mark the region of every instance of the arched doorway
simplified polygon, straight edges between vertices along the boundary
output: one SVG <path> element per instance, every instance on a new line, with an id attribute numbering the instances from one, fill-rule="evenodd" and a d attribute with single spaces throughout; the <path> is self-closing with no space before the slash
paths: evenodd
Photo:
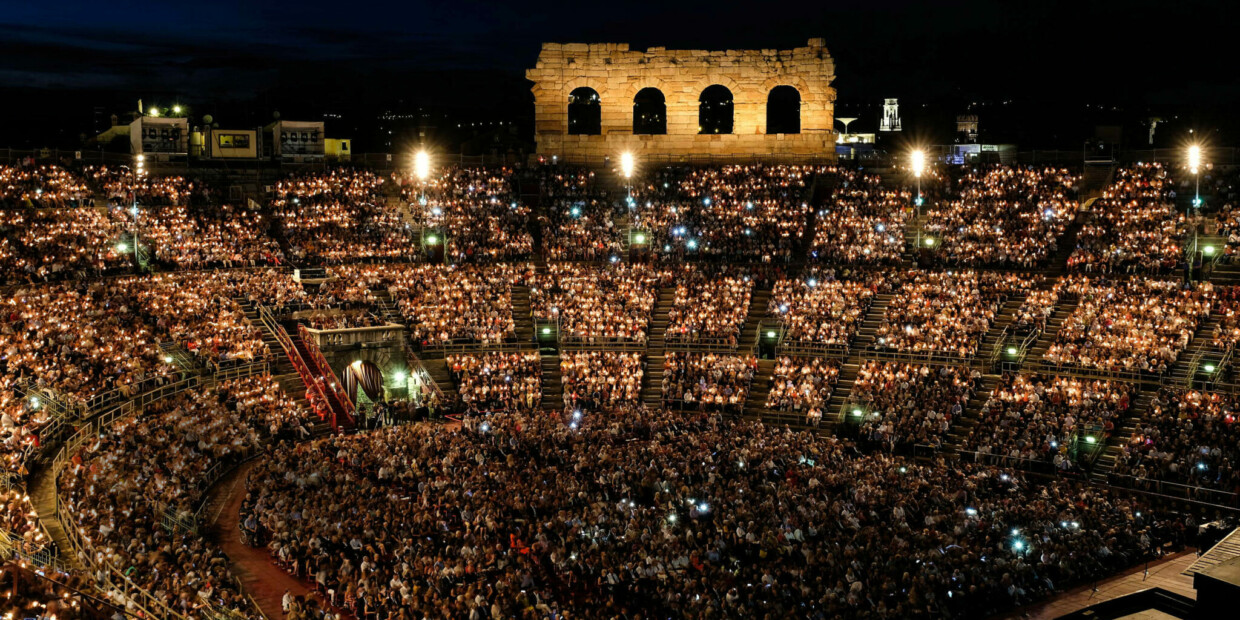
<path id="1" fill-rule="evenodd" d="M 598 94 L 594 89 L 587 87 L 578 87 L 571 92 L 568 99 L 568 134 L 573 135 L 597 135 L 601 133 L 601 100 Z"/>
<path id="2" fill-rule="evenodd" d="M 800 112 L 801 98 L 798 90 L 794 87 L 786 85 L 780 85 L 772 89 L 768 95 L 767 108 L 767 134 L 799 134 L 801 129 Z"/>
<path id="3" fill-rule="evenodd" d="M 699 134 L 729 134 L 733 132 L 733 95 L 729 89 L 721 85 L 712 85 L 703 90 L 699 98 Z"/>
<path id="4" fill-rule="evenodd" d="M 648 87 L 640 90 L 634 98 L 633 115 L 633 134 L 660 135 L 667 133 L 666 124 L 666 105 L 665 98 L 662 92 L 656 88 Z"/>

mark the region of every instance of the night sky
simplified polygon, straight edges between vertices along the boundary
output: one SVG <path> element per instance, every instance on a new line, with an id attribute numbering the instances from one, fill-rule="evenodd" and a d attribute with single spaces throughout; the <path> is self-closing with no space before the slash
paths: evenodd
<path id="1" fill-rule="evenodd" d="M 1192 117 L 1192 124 L 1225 123 L 1229 109 L 1240 103 L 1240 84 L 1234 66 L 1239 56 L 1234 15 L 1223 15 L 1227 2 L 988 2 L 975 0 L 834 2 L 492 2 L 458 1 L 442 3 L 308 0 L 301 2 L 109 2 L 0 0 L 0 112 L 0 147 L 72 141 L 100 116 L 136 108 L 136 99 L 167 105 L 178 101 L 238 125 L 262 123 L 278 108 L 286 118 L 334 112 L 365 114 L 414 106 L 449 108 L 460 115 L 527 123 L 533 111 L 522 71 L 533 64 L 541 42 L 630 42 L 633 48 L 790 48 L 822 36 L 836 60 L 840 114 L 894 95 L 905 102 L 956 109 L 973 101 L 1010 105 L 1031 115 L 1085 115 L 1086 104 L 1122 109 L 1133 115 L 1172 111 Z"/>

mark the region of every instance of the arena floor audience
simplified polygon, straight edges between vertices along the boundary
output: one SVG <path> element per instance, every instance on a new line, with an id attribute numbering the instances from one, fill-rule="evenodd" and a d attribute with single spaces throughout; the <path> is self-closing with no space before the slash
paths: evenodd
<path id="1" fill-rule="evenodd" d="M 280 449 L 253 469 L 242 514 L 253 521 L 276 562 L 295 574 L 313 579 L 337 605 L 362 618 L 409 612 L 419 617 L 631 616 L 742 617 L 905 617 L 935 615 L 982 617 L 1019 606 L 1157 556 L 1161 544 L 1183 540 L 1182 524 L 1138 500 L 1066 480 L 1054 485 L 1027 483 L 1020 475 L 977 466 L 937 467 L 879 455 L 854 456 L 833 438 L 766 428 L 759 423 L 722 421 L 710 413 L 637 411 L 623 417 L 584 416 L 575 426 L 553 416 L 494 415 L 474 431 L 411 425 Z M 355 525 L 343 532 L 333 524 L 346 521 Z"/>

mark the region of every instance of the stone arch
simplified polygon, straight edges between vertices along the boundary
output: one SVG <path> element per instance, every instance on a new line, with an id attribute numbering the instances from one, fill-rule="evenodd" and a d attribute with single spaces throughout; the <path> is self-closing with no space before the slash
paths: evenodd
<path id="1" fill-rule="evenodd" d="M 651 88 L 656 89 L 667 95 L 669 88 L 664 81 L 655 77 L 644 77 L 646 78 L 632 80 L 625 89 L 622 96 L 627 100 L 632 100 L 640 91 Z"/>
<path id="2" fill-rule="evenodd" d="M 780 75 L 782 76 L 768 78 L 761 84 L 759 92 L 764 92 L 768 93 L 776 87 L 782 85 L 789 85 L 796 89 L 801 95 L 803 101 L 807 101 L 815 98 L 815 91 L 803 77 L 788 75 Z"/>
<path id="3" fill-rule="evenodd" d="M 389 347 L 376 347 L 359 349 L 340 353 L 337 361 L 332 364 L 338 379 L 342 379 L 351 364 L 357 361 L 374 364 L 383 374 L 385 379 L 396 371 L 402 369 L 405 363 L 403 356 L 393 354 L 395 350 Z"/>
<path id="4" fill-rule="evenodd" d="M 735 104 L 733 90 L 721 84 L 713 84 L 703 89 L 699 95 L 699 134 L 732 134 L 734 127 L 734 114 Z"/>
<path id="5" fill-rule="evenodd" d="M 648 87 L 637 92 L 633 99 L 633 108 L 632 129 L 634 134 L 649 135 L 661 135 L 667 133 L 667 111 L 666 98 L 660 89 Z"/>
<path id="6" fill-rule="evenodd" d="M 777 85 L 768 92 L 766 107 L 766 134 L 799 134 L 801 130 L 801 94 L 795 87 L 788 85 Z"/>
<path id="7" fill-rule="evenodd" d="M 594 88 L 587 86 L 581 86 L 570 91 L 567 100 L 568 135 L 601 135 L 602 110 L 601 99 L 599 94 Z"/>

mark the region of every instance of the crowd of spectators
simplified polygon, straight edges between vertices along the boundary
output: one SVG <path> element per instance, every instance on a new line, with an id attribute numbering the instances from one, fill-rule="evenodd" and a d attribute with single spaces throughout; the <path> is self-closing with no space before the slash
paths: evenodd
<path id="1" fill-rule="evenodd" d="M 751 276 L 694 270 L 681 272 L 676 279 L 676 288 L 672 306 L 668 314 L 669 323 L 665 333 L 665 340 L 670 343 L 692 343 L 719 344 L 735 347 L 740 340 L 741 330 L 747 318 L 754 285 Z"/>
<path id="2" fill-rule="evenodd" d="M 203 207 L 167 206 L 150 209 L 138 207 L 136 217 L 131 207 L 123 206 L 110 208 L 110 214 L 118 230 L 132 231 L 132 226 L 136 226 L 141 244 L 151 249 L 154 259 L 174 269 L 196 269 L 246 267 L 283 264 L 285 257 L 277 242 L 267 234 L 269 222 L 260 212 L 228 205 Z"/>
<path id="3" fill-rule="evenodd" d="M 370 269 L 376 279 L 370 286 L 371 290 L 387 289 L 409 329 L 409 338 L 423 347 L 434 347 L 456 342 L 496 343 L 510 340 L 515 336 L 516 324 L 512 316 L 512 284 L 519 280 L 523 281 L 532 274 L 532 265 L 514 264 L 501 264 L 478 267 L 471 265 L 428 265 L 394 264 Z"/>
<path id="4" fill-rule="evenodd" d="M 1047 322 L 1054 313 L 1059 300 L 1059 288 L 1058 283 L 1048 289 L 1031 290 L 1011 318 L 1011 324 L 1015 333 L 1022 336 L 1041 332 L 1045 330 Z"/>
<path id="5" fill-rule="evenodd" d="M 90 581 L 80 574 L 47 569 L 21 559 L 11 558 L 0 564 L 0 590 L 6 594 L 0 605 L 0 617 L 14 619 L 94 620 L 104 618 L 123 616 L 116 608 L 110 609 L 100 601 L 86 595 L 90 589 Z"/>
<path id="6" fill-rule="evenodd" d="M 563 400 L 565 410 L 606 410 L 638 403 L 641 397 L 643 370 L 641 354 L 609 351 L 583 351 L 579 352 L 565 352 L 561 354 L 560 368 L 563 385 Z"/>
<path id="7" fill-rule="evenodd" d="M 1077 237 L 1077 247 L 1068 260 L 1069 268 L 1092 272 L 1152 273 L 1171 271 L 1183 258 L 1183 243 L 1186 233 L 1185 215 L 1176 209 L 1174 184 L 1166 167 L 1157 163 L 1141 163 L 1118 169 L 1113 182 L 1091 206 L 1092 220 L 1082 227 Z"/>
<path id="8" fill-rule="evenodd" d="M 181 176 L 159 176 L 140 174 L 126 166 L 88 166 L 81 171 L 87 184 L 103 196 L 108 205 L 130 206 L 136 203 L 148 207 L 183 206 L 199 203 L 209 203 L 214 197 L 210 188 L 204 183 L 191 180 Z"/>
<path id="9" fill-rule="evenodd" d="M 861 364 L 850 395 L 851 408 L 845 412 L 849 421 L 858 424 L 861 439 L 866 441 L 892 447 L 898 444 L 911 444 L 939 449 L 955 421 L 959 420 L 969 399 L 980 382 L 981 372 L 966 367 L 936 366 L 871 360 Z"/>
<path id="10" fill-rule="evenodd" d="M 454 262 L 503 261 L 527 258 L 533 253 L 533 238 L 528 228 L 531 209 L 519 201 L 513 186 L 513 170 L 506 168 L 445 167 L 440 174 L 425 182 L 400 176 L 403 197 L 414 209 L 422 228 L 443 232 L 447 237 L 447 257 Z"/>
<path id="11" fill-rule="evenodd" d="M 147 405 L 141 415 L 116 422 L 77 450 L 59 480 L 62 509 L 68 518 L 67 527 L 77 528 L 86 542 L 84 551 L 90 565 L 117 573 L 173 611 L 192 617 L 210 617 L 211 610 L 232 609 L 256 616 L 230 572 L 228 557 L 193 529 L 172 524 L 186 523 L 197 511 L 212 476 L 260 447 L 259 430 L 298 422 L 307 412 L 290 406 L 286 398 L 272 397 L 278 388 L 268 376 L 222 381 L 217 388 L 190 390 Z"/>
<path id="12" fill-rule="evenodd" d="M 875 294 L 890 289 L 887 280 L 882 272 L 860 272 L 837 279 L 834 270 L 813 271 L 799 279 L 781 279 L 775 283 L 767 309 L 767 315 L 779 321 L 784 330 L 783 343 L 808 344 L 846 348 L 850 346 L 872 303 Z"/>
<path id="13" fill-rule="evenodd" d="M 538 353 L 512 353 L 486 352 L 477 354 L 448 355 L 445 360 L 460 397 L 468 413 L 531 411 L 537 408 L 541 401 L 541 386 L 542 374 L 541 359 Z"/>
<path id="14" fill-rule="evenodd" d="M 52 557 L 57 553 L 54 543 L 45 533 L 39 522 L 37 513 L 26 491 L 18 487 L 0 488 L 0 547 L 8 557 L 34 557 L 39 556 Z"/>
<path id="15" fill-rule="evenodd" d="M 358 310 L 347 310 L 336 312 L 318 312 L 303 317 L 302 321 L 310 328 L 318 330 L 335 330 L 386 325 L 386 321 L 364 309 Z"/>
<path id="16" fill-rule="evenodd" d="M 544 213 L 540 218 L 545 258 L 552 261 L 602 261 L 621 254 L 624 247 L 617 225 L 617 210 L 608 200 L 607 194 L 597 184 L 594 172 L 587 169 L 562 166 L 547 166 L 539 169 L 541 194 Z"/>
<path id="17" fill-rule="evenodd" d="M 648 235 L 649 248 L 667 258 L 697 258 L 739 260 L 753 262 L 787 261 L 803 240 L 810 210 L 808 192 L 815 174 L 821 171 L 816 166 L 781 165 L 740 165 L 661 168 L 635 187 L 630 204 L 633 209 L 633 228 Z"/>
<path id="18" fill-rule="evenodd" d="M 1051 364 L 1120 372 L 1162 374 L 1167 372 L 1190 342 L 1200 323 L 1209 316 L 1216 302 L 1215 288 L 1209 282 L 1191 286 L 1172 281 L 1135 278 L 1118 281 L 1079 278 L 1063 289 L 1079 296 L 1078 306 L 1059 330 L 1054 341 L 1045 354 L 1045 360 Z"/>
<path id="19" fill-rule="evenodd" d="M 53 165 L 0 165 L 0 207 L 7 209 L 40 209 L 89 206 L 93 204 L 94 192 L 85 179 L 64 167 Z"/>
<path id="20" fill-rule="evenodd" d="M 1091 457 L 1095 446 L 1103 446 L 1115 427 L 1117 420 L 1128 414 L 1134 394 L 1133 387 L 1127 383 L 1020 373 L 1005 373 L 983 407 L 978 422 L 961 443 L 961 451 L 975 452 L 984 460 L 1016 466 L 1031 466 L 1038 462 L 1049 463 L 1059 471 L 1077 468 L 1080 450 L 1085 449 Z"/>
<path id="21" fill-rule="evenodd" d="M 325 172 L 312 172 L 293 176 L 276 184 L 271 205 L 277 229 L 296 259 L 318 263 L 335 264 L 366 259 L 403 259 L 421 255 L 421 242 L 409 231 L 409 224 L 396 209 L 388 206 L 382 188 L 385 178 L 369 171 L 340 168 Z"/>
<path id="22" fill-rule="evenodd" d="M 557 324 L 561 341 L 590 343 L 623 342 L 643 343 L 647 340 L 650 321 L 658 297 L 659 287 L 670 280 L 670 272 L 640 264 L 619 263 L 599 267 L 568 263 L 553 263 L 542 273 L 529 280 L 532 313 L 535 321 Z"/>
<path id="23" fill-rule="evenodd" d="M 806 424 L 818 427 L 839 378 L 840 360 L 825 358 L 780 356 L 775 361 L 764 407 L 769 410 L 787 412 L 804 413 Z"/>
<path id="24" fill-rule="evenodd" d="M 1056 251 L 1059 239 L 1075 216 L 1077 205 L 1076 188 L 1079 178 L 1065 169 L 999 165 L 966 168 L 958 178 L 948 175 L 943 193 L 950 198 L 936 202 L 927 207 L 923 233 L 938 241 L 939 259 L 947 264 L 961 265 L 1010 267 L 1028 269 L 1040 266 Z"/>
<path id="25" fill-rule="evenodd" d="M 970 464 L 942 468 L 878 454 L 857 456 L 832 438 L 771 428 L 752 422 L 728 422 L 712 414 L 637 410 L 623 417 L 586 416 L 570 424 L 556 416 L 493 415 L 473 431 L 411 425 L 281 448 L 252 471 L 243 510 L 280 566 L 313 579 L 336 604 L 357 617 L 664 617 L 982 617 L 1026 604 L 1151 558 L 1184 539 L 1184 521 L 1153 509 L 1141 501 L 1065 479 L 1052 485 L 1028 483 L 1020 474 Z"/>
<path id="26" fill-rule="evenodd" d="M 1240 491 L 1240 477 L 1236 465 L 1240 458 L 1240 423 L 1236 420 L 1240 409 L 1240 398 L 1235 395 L 1189 390 L 1161 388 L 1153 398 L 1148 412 L 1137 423 L 1133 435 L 1121 444 L 1122 450 L 1112 470 L 1116 475 L 1133 478 L 1127 482 L 1146 487 L 1152 482 L 1167 482 L 1234 493 Z"/>
<path id="27" fill-rule="evenodd" d="M 836 178 L 830 201 L 817 212 L 816 231 L 809 258 L 828 263 L 849 264 L 890 264 L 898 262 L 904 250 L 906 228 L 910 218 L 913 196 L 907 188 L 889 187 L 879 176 L 845 168 L 831 169 Z"/>
<path id="28" fill-rule="evenodd" d="M 132 264 L 131 229 L 122 227 L 103 210 L 90 208 L 30 209 L 22 208 L 0 208 L 0 284 L 44 282 L 67 279 L 78 279 L 116 272 Z"/>
<path id="29" fill-rule="evenodd" d="M 717 410 L 739 413 L 747 398 L 757 366 L 757 359 L 751 355 L 737 355 L 706 353 L 669 353 L 665 356 L 661 386 L 661 393 L 664 402 L 688 409 Z"/>
<path id="30" fill-rule="evenodd" d="M 965 358 L 973 355 L 1009 296 L 1024 293 L 1033 288 L 1036 278 L 1020 274 L 965 270 L 940 272 L 909 272 L 900 276 L 903 282 L 888 305 L 882 323 L 876 331 L 876 345 L 877 349 L 914 353 L 935 353 Z"/>
<path id="31" fill-rule="evenodd" d="M 563 352 L 564 416 L 540 415 L 543 369 L 539 353 L 476 353 L 445 358 L 468 416 L 463 429 L 414 426 L 312 442 L 311 416 L 264 373 L 158 401 L 81 445 L 59 483 L 68 517 L 84 532 L 91 565 L 111 566 L 173 610 L 196 616 L 218 607 L 250 612 L 220 551 L 181 524 L 200 506 L 212 476 L 274 439 L 275 453 L 256 468 L 244 509 L 282 566 L 313 578 L 341 608 L 373 617 L 598 614 L 878 616 L 994 612 L 1120 568 L 1148 555 L 1176 534 L 1134 501 L 1068 482 L 1034 490 L 1016 476 L 979 465 L 927 466 L 855 451 L 834 440 L 710 415 L 742 410 L 758 364 L 746 354 L 668 353 L 658 389 L 669 411 L 641 407 L 644 367 L 639 352 Z M 513 340 L 513 286 L 528 285 L 534 321 L 555 322 L 564 341 L 645 343 L 661 287 L 674 287 L 666 342 L 737 346 L 755 288 L 774 285 L 766 314 L 783 324 L 785 343 L 848 346 L 877 295 L 894 292 L 874 341 L 879 350 L 971 357 L 1009 296 L 1028 294 L 1011 321 L 1018 334 L 1041 331 L 1062 296 L 1080 300 L 1044 358 L 1053 364 L 1165 374 L 1208 316 L 1222 316 L 1213 345 L 1230 349 L 1239 335 L 1232 289 L 1139 279 L 1116 282 L 1075 275 L 1046 290 L 1022 274 L 964 271 L 886 273 L 818 268 L 792 279 L 774 265 L 749 269 L 553 263 L 537 276 L 533 264 L 352 264 L 355 260 L 412 258 L 420 248 L 383 177 L 345 169 L 281 180 L 270 212 L 211 205 L 211 191 L 182 178 L 146 179 L 117 168 L 74 174 L 59 169 L 0 168 L 0 268 L 4 282 L 46 280 L 121 267 L 135 198 L 143 241 L 159 264 L 180 270 L 284 263 L 277 237 L 300 259 L 337 264 L 329 281 L 311 293 L 280 269 L 187 272 L 13 287 L 0 317 L 0 464 L 21 475 L 56 410 L 173 381 L 185 370 L 167 351 L 182 349 L 205 365 L 276 359 L 238 301 L 298 311 L 317 330 L 376 325 L 399 313 L 419 347 Z M 861 173 L 803 166 L 728 166 L 655 172 L 627 204 L 657 253 L 779 263 L 802 242 L 813 176 L 836 175 L 832 203 L 820 211 L 816 260 L 835 264 L 898 260 L 910 195 Z M 993 465 L 1045 461 L 1062 470 L 1075 468 L 1080 441 L 1103 445 L 1135 394 L 1121 382 L 1006 374 L 960 447 Z M 949 262 L 1024 267 L 1044 261 L 1070 216 L 1074 178 L 1063 171 L 998 167 L 965 173 L 956 198 L 929 210 L 929 233 L 942 237 Z M 1234 399 L 1222 395 L 1162 391 L 1115 467 L 1118 474 L 1235 491 Z M 447 232 L 449 262 L 505 260 L 532 253 L 528 210 L 518 201 L 511 170 L 453 168 L 422 186 L 396 176 L 422 225 Z M 862 439 L 879 444 L 941 445 L 980 382 L 976 369 L 871 361 L 862 364 L 850 393 Z M 541 171 L 550 208 L 542 225 L 551 260 L 601 260 L 619 250 L 616 218 L 588 172 L 556 168 Z M 1101 219 L 1121 213 L 1113 232 L 1092 231 L 1073 260 L 1089 269 L 1157 270 L 1141 202 L 1174 199 L 1164 171 L 1129 168 L 1097 208 Z M 840 360 L 777 356 L 764 408 L 796 413 L 817 427 L 840 379 Z M 46 548 L 26 497 L 0 496 L 1 526 L 33 553 Z M 1114 237 L 1124 258 L 1093 260 L 1090 247 Z M 90 208 L 99 192 L 116 206 Z"/>

